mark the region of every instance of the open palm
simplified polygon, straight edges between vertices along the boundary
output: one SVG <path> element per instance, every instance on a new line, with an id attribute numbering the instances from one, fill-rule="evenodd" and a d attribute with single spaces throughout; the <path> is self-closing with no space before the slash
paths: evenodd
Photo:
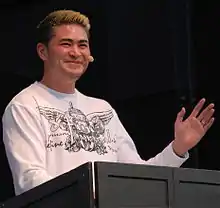
<path id="1" fill-rule="evenodd" d="M 184 107 L 178 114 L 175 123 L 175 137 L 173 146 L 175 151 L 180 154 L 183 154 L 195 146 L 202 138 L 208 130 L 212 125 L 214 121 L 213 115 L 214 111 L 214 104 L 212 103 L 207 106 L 202 112 L 200 112 L 204 105 L 205 101 L 205 99 L 201 99 L 195 107 L 189 117 L 184 120 L 183 119 L 186 112 Z"/>

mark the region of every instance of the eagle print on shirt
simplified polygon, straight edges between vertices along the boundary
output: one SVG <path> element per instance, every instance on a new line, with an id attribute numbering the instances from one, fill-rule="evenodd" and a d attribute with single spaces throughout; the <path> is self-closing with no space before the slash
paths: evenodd
<path id="1" fill-rule="evenodd" d="M 112 110 L 105 111 L 101 112 L 96 112 L 86 115 L 80 110 L 73 107 L 71 101 L 69 104 L 70 106 L 66 112 L 63 112 L 54 108 L 44 107 L 39 106 L 38 109 L 40 114 L 48 121 L 50 128 L 50 136 L 49 134 L 46 146 L 48 150 L 53 150 L 53 148 L 62 147 L 66 150 L 70 152 L 77 152 L 83 149 L 86 151 L 93 152 L 94 150 L 97 154 L 102 155 L 107 154 L 109 149 L 114 152 L 117 151 L 113 149 L 110 144 L 112 143 L 116 143 L 116 139 L 110 137 L 109 130 L 105 126 L 109 123 L 113 116 Z M 61 140 L 57 141 L 53 138 L 62 138 Z M 63 137 L 65 138 L 63 141 Z"/>

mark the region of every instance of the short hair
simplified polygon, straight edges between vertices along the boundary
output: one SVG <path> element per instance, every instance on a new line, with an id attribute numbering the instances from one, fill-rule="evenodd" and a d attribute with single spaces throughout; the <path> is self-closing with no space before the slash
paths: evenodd
<path id="1" fill-rule="evenodd" d="M 53 31 L 54 27 L 62 25 L 75 24 L 77 24 L 83 27 L 85 30 L 87 34 L 87 35 L 89 39 L 89 31 L 91 26 L 90 25 L 88 17 L 83 14 L 80 14 L 82 13 L 71 10 L 58 10 L 48 14 L 38 25 L 37 28 L 37 42 L 40 42 L 46 44 L 44 45 L 48 45 L 49 42 L 53 35 Z"/>

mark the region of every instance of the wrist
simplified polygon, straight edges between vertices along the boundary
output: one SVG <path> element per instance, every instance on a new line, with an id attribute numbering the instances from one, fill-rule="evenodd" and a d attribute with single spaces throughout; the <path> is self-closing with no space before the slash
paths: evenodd
<path id="1" fill-rule="evenodd" d="M 183 150 L 182 146 L 181 148 L 182 145 L 180 145 L 177 143 L 176 143 L 175 139 L 172 144 L 173 151 L 177 156 L 182 158 L 186 156 L 185 155 L 187 151 Z"/>

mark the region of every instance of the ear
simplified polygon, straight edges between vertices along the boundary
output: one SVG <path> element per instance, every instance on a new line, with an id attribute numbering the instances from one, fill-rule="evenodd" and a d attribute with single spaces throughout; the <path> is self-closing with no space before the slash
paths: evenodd
<path id="1" fill-rule="evenodd" d="M 47 47 L 42 43 L 38 43 L 37 46 L 37 52 L 40 58 L 44 61 L 48 59 L 48 54 Z"/>

